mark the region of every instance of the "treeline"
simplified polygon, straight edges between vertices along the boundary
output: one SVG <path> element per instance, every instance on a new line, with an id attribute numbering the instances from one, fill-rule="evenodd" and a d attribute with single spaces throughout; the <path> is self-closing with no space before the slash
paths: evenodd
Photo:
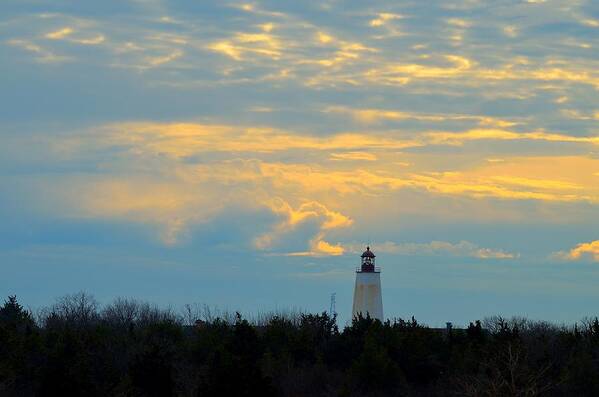
<path id="1" fill-rule="evenodd" d="M 471 323 L 467 329 L 440 330 L 427 327 L 412 319 L 381 322 L 359 317 L 351 325 L 339 331 L 335 320 L 327 315 L 298 313 L 264 316 L 248 321 L 238 314 L 232 316 L 188 307 L 181 313 L 132 300 L 118 299 L 102 308 L 91 296 L 81 293 L 65 297 L 35 315 L 24 309 L 15 297 L 9 297 L 0 309 L 0 396 L 403 396 L 599 396 L 599 322 L 596 318 L 570 327 L 517 319 L 506 320 L 499 317 Z"/>

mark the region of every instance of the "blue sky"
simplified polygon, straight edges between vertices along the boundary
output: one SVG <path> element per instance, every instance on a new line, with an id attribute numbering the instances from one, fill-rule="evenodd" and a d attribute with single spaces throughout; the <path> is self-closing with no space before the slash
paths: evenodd
<path id="1" fill-rule="evenodd" d="M 15 294 L 34 308 L 64 294 L 86 289 L 104 303 L 115 296 L 130 296 L 175 306 L 194 302 L 250 312 L 289 308 L 327 310 L 330 293 L 337 292 L 337 306 L 342 322 L 349 317 L 355 267 L 366 242 L 371 244 L 382 269 L 385 315 L 417 318 L 434 325 L 465 322 L 489 315 L 522 315 L 556 321 L 573 321 L 596 314 L 599 244 L 599 5 L 590 1 L 491 1 L 388 2 L 328 1 L 196 2 L 145 0 L 93 2 L 8 0 L 1 4 L 0 29 L 0 295 Z"/>

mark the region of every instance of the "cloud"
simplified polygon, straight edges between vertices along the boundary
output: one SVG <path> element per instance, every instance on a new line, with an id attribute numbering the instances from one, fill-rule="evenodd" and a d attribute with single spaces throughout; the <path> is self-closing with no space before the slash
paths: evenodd
<path id="1" fill-rule="evenodd" d="M 373 27 L 379 27 L 384 25 L 393 20 L 405 18 L 401 14 L 387 13 L 379 13 L 376 18 L 370 20 L 369 25 Z"/>
<path id="2" fill-rule="evenodd" d="M 168 63 L 184 55 L 183 51 L 177 50 L 176 50 L 162 56 L 152 57 L 150 57 L 146 58 L 146 60 L 147 64 L 153 67 L 162 65 L 166 63 Z"/>
<path id="3" fill-rule="evenodd" d="M 578 202 L 599 203 L 599 189 L 592 181 L 593 170 L 599 165 L 596 160 L 589 158 L 565 157 L 544 157 L 512 159 L 508 161 L 486 163 L 478 168 L 462 172 L 450 172 L 412 175 L 412 183 L 437 193 L 451 195 L 464 195 L 477 198 L 491 197 L 509 200 L 535 200 L 549 202 Z"/>
<path id="4" fill-rule="evenodd" d="M 84 45 L 97 45 L 103 43 L 105 40 L 105 36 L 101 34 L 92 37 L 86 38 L 84 38 L 72 39 L 73 42 Z"/>
<path id="5" fill-rule="evenodd" d="M 239 32 L 229 39 L 212 43 L 207 46 L 207 49 L 224 54 L 237 61 L 243 61 L 247 55 L 255 55 L 267 57 L 276 60 L 280 58 L 282 54 L 282 44 L 276 36 L 264 30 L 262 33 L 251 33 Z"/>
<path id="6" fill-rule="evenodd" d="M 397 134 L 386 132 L 356 133 L 352 132 L 323 136 L 308 135 L 267 127 L 238 126 L 215 124 L 181 123 L 122 123 L 101 127 L 100 132 L 107 135 L 101 139 L 107 144 L 134 145 L 137 150 L 142 150 L 147 152 L 168 154 L 177 157 L 184 157 L 203 152 L 249 152 L 264 153 L 294 150 L 341 150 L 357 152 L 363 152 L 366 148 L 370 150 L 394 150 L 421 147 L 429 145 L 462 145 L 466 142 L 486 140 L 511 141 L 520 141 L 524 140 L 599 145 L 599 136 L 576 136 L 539 131 L 527 132 L 517 132 L 503 129 L 483 128 L 470 129 L 462 132 L 427 131 L 409 138 L 403 138 Z M 462 116 L 469 119 L 486 120 L 485 116 Z M 429 117 L 423 115 L 413 117 Z"/>
<path id="7" fill-rule="evenodd" d="M 387 241 L 383 243 L 373 245 L 373 251 L 383 253 L 403 255 L 434 256 L 446 256 L 469 257 L 481 259 L 516 259 L 520 254 L 510 253 L 502 250 L 487 248 L 482 248 L 471 242 L 465 241 L 461 241 L 457 243 L 453 243 L 442 241 L 433 241 L 429 243 L 399 243 Z M 348 252 L 356 253 L 360 253 L 363 246 L 359 244 L 355 244 L 346 246 Z"/>
<path id="8" fill-rule="evenodd" d="M 280 198 L 275 198 L 265 203 L 274 213 L 284 218 L 283 221 L 276 225 L 271 231 L 260 236 L 254 240 L 254 244 L 258 249 L 265 250 L 271 248 L 281 236 L 290 232 L 309 220 L 317 221 L 318 227 L 318 232 L 309 242 L 310 251 L 289 253 L 290 256 L 311 255 L 321 256 L 324 255 L 340 255 L 344 252 L 343 247 L 337 244 L 332 244 L 324 240 L 326 231 L 339 228 L 345 228 L 351 226 L 353 222 L 350 218 L 338 212 L 330 210 L 324 205 L 315 201 L 303 202 L 296 210 L 284 200 Z"/>
<path id="9" fill-rule="evenodd" d="M 202 185 L 190 186 L 175 180 L 161 182 L 152 178 L 138 176 L 134 178 L 96 178 L 90 179 L 72 178 L 59 182 L 58 185 L 65 188 L 70 193 L 64 195 L 53 189 L 46 188 L 52 201 L 67 202 L 70 209 L 68 216 L 91 218 L 126 220 L 133 222 L 151 225 L 157 229 L 159 238 L 164 244 L 172 246 L 178 244 L 188 231 L 189 226 L 204 223 L 223 211 L 229 198 L 217 197 L 217 191 L 202 189 Z"/>
<path id="10" fill-rule="evenodd" d="M 586 260 L 590 261 L 599 262 L 599 240 L 595 240 L 587 243 L 581 243 L 576 246 L 568 251 L 560 251 L 551 255 L 553 259 L 573 261 L 581 261 Z"/>
<path id="11" fill-rule="evenodd" d="M 581 19 L 580 22 L 584 25 L 592 27 L 599 27 L 599 21 L 598 19 L 584 18 L 586 19 Z"/>
<path id="12" fill-rule="evenodd" d="M 265 16 L 283 18 L 289 18 L 285 13 L 267 10 L 260 7 L 255 3 L 242 3 L 240 4 L 232 4 L 227 6 L 240 9 L 246 12 L 258 15 Z"/>
<path id="13" fill-rule="evenodd" d="M 464 85 L 471 85 L 493 84 L 494 82 L 532 80 L 544 82 L 566 82 L 587 84 L 599 89 L 599 75 L 596 71 L 571 67 L 559 67 L 549 64 L 540 64 L 533 68 L 527 60 L 523 65 L 505 65 L 501 67 L 489 68 L 480 67 L 476 61 L 459 55 L 449 54 L 438 60 L 439 65 L 433 65 L 421 63 L 393 63 L 385 64 L 381 67 L 369 69 L 360 76 L 360 84 L 367 83 L 385 85 L 404 85 L 423 80 L 461 80 Z"/>
<path id="14" fill-rule="evenodd" d="M 47 147 L 62 159 L 81 154 L 81 159 L 106 155 L 118 148 L 119 161 L 107 160 L 107 165 L 125 167 L 111 172 L 131 173 L 144 163 L 148 172 L 184 184 L 192 184 L 212 192 L 233 191 L 238 188 L 264 202 L 273 197 L 281 197 L 286 203 L 294 202 L 301 206 L 296 215 L 292 207 L 266 204 L 272 211 L 299 216 L 326 213 L 322 210 L 307 211 L 303 202 L 318 202 L 327 207 L 348 195 L 387 196 L 401 190 L 420 191 L 432 196 L 468 197 L 479 200 L 494 198 L 505 200 L 573 203 L 578 202 L 599 203 L 599 187 L 594 174 L 599 172 L 599 160 L 586 156 L 514 156 L 508 153 L 490 159 L 486 154 L 470 158 L 467 166 L 456 166 L 454 153 L 429 155 L 426 151 L 427 145 L 461 145 L 465 135 L 466 141 L 486 139 L 519 139 L 528 134 L 503 131 L 452 133 L 427 133 L 407 139 L 397 138 L 394 133 L 373 134 L 343 133 L 330 136 L 314 136 L 266 127 L 252 127 L 216 124 L 174 123 L 142 123 L 138 122 L 103 126 L 83 135 L 69 136 L 48 142 Z M 398 151 L 417 147 L 421 152 L 398 155 Z M 365 201 L 356 197 L 356 204 Z M 431 160 L 437 164 L 431 170 Z"/>
<path id="15" fill-rule="evenodd" d="M 232 43 L 228 41 L 222 41 L 220 42 L 216 42 L 211 44 L 207 46 L 207 48 L 214 51 L 219 52 L 228 56 L 235 60 L 239 61 L 242 60 L 242 49 L 239 48 Z"/>
<path id="16" fill-rule="evenodd" d="M 514 126 L 521 123 L 517 121 L 506 120 L 494 117 L 479 115 L 455 114 L 442 114 L 411 112 L 394 110 L 370 108 L 351 108 L 340 106 L 331 106 L 322 111 L 326 113 L 336 113 L 349 114 L 358 121 L 365 124 L 376 123 L 383 121 L 393 121 L 412 120 L 436 123 L 441 123 L 451 121 L 474 121 L 481 125 L 488 126 L 502 127 L 504 128 Z"/>
<path id="17" fill-rule="evenodd" d="M 258 222 L 245 244 L 264 237 L 262 253 L 295 252 L 311 255 L 336 255 L 342 253 L 351 231 L 362 230 L 369 211 L 389 214 L 382 224 L 394 230 L 406 214 L 431 219 L 448 217 L 463 222 L 507 222 L 522 223 L 563 222 L 573 214 L 594 214 L 599 202 L 596 111 L 593 107 L 599 85 L 598 64 L 584 36 L 594 25 L 575 5 L 568 14 L 554 1 L 535 6 L 520 3 L 487 8 L 476 2 L 432 5 L 425 13 L 416 5 L 374 8 L 365 5 L 330 2 L 327 9 L 278 3 L 227 4 L 217 1 L 198 8 L 176 3 L 135 6 L 135 13 L 123 8 L 118 18 L 80 6 L 59 12 L 12 13 L 0 25 L 8 47 L 7 79 L 16 78 L 36 109 L 47 109 L 34 115 L 45 131 L 32 138 L 24 129 L 20 147 L 10 146 L 21 138 L 3 138 L 2 169 L 26 174 L 36 170 L 53 170 L 31 201 L 43 201 L 49 191 L 60 191 L 50 214 L 148 224 L 167 245 L 183 242 L 195 225 L 212 221 L 232 208 L 277 219 L 272 223 Z M 52 70 L 53 82 L 64 88 L 51 103 L 36 94 L 39 88 L 23 76 L 45 66 Z M 81 96 L 81 86 L 94 93 L 94 113 L 85 112 L 90 102 L 78 102 L 77 123 L 67 103 Z M 77 133 L 55 132 L 46 117 L 61 121 L 65 130 L 80 128 Z M 58 63 L 71 60 L 68 70 L 44 65 L 24 67 L 27 62 Z M 556 39 L 554 29 L 558 22 L 577 29 L 567 29 Z M 10 108 L 11 120 L 31 113 Z M 90 67 L 103 79 L 84 78 Z M 72 85 L 72 76 L 81 76 L 81 85 Z M 297 240 L 297 246 L 286 245 L 285 238 Z M 1 130 L 17 128 L 7 121 Z"/>
<path id="18" fill-rule="evenodd" d="M 510 25 L 506 26 L 503 29 L 504 34 L 509 37 L 514 38 L 518 36 L 518 28 L 514 26 Z"/>
<path id="19" fill-rule="evenodd" d="M 251 112 L 264 113 L 269 113 L 274 111 L 274 109 L 270 107 L 260 106 L 253 106 L 247 109 L 247 110 Z"/>
<path id="20" fill-rule="evenodd" d="M 472 23 L 469 21 L 463 19 L 455 18 L 451 18 L 446 21 L 449 25 L 450 25 L 462 28 L 467 28 L 472 26 Z"/>
<path id="21" fill-rule="evenodd" d="M 45 36 L 46 38 L 54 40 L 58 40 L 63 39 L 68 36 L 72 34 L 74 31 L 71 27 L 66 27 L 59 30 L 47 33 Z"/>
<path id="22" fill-rule="evenodd" d="M 31 53 L 35 55 L 35 60 L 40 63 L 62 63 L 68 61 L 72 61 L 74 58 L 67 56 L 59 55 L 47 49 L 32 41 L 19 39 L 12 39 L 7 41 L 7 44 L 21 49 Z"/>
<path id="23" fill-rule="evenodd" d="M 339 244 L 331 244 L 321 239 L 311 240 L 311 250 L 310 252 L 316 255 L 327 255 L 336 256 L 344 254 L 344 248 Z"/>
<path id="24" fill-rule="evenodd" d="M 84 45 L 97 45 L 103 43 L 105 40 L 105 36 L 102 34 L 96 34 L 92 36 L 78 36 L 74 37 L 75 29 L 70 27 L 66 27 L 56 31 L 50 32 L 44 35 L 45 38 L 51 40 L 65 40 L 70 42 L 79 44 Z"/>
<path id="25" fill-rule="evenodd" d="M 432 29 L 425 29 L 415 22 L 422 17 L 418 8 L 407 7 L 405 15 L 387 11 L 374 13 L 359 6 L 352 7 L 350 14 L 360 16 L 355 18 L 342 18 L 343 23 L 334 27 L 335 35 L 328 33 L 332 28 L 319 26 L 311 15 L 296 11 L 292 13 L 266 9 L 255 3 L 213 5 L 214 12 L 182 18 L 176 20 L 164 14 L 177 14 L 177 6 L 155 6 L 145 9 L 159 15 L 139 19 L 137 15 L 123 15 L 127 29 L 108 18 L 87 19 L 74 15 L 47 13 L 26 16 L 28 25 L 37 26 L 29 34 L 15 39 L 33 41 L 40 37 L 53 41 L 65 40 L 83 45 L 102 45 L 111 51 L 111 55 L 94 58 L 103 67 L 118 67 L 138 71 L 153 67 L 143 62 L 183 51 L 186 55 L 185 69 L 179 73 L 165 73 L 154 78 L 172 87 L 188 88 L 192 79 L 205 85 L 216 84 L 225 85 L 270 83 L 276 86 L 276 79 L 265 79 L 277 71 L 286 70 L 285 79 L 312 88 L 336 87 L 341 85 L 360 86 L 367 90 L 376 85 L 414 85 L 410 93 L 434 92 L 455 95 L 467 95 L 471 89 L 479 95 L 498 96 L 533 96 L 545 90 L 548 82 L 568 91 L 574 89 L 573 84 L 584 84 L 599 88 L 599 77 L 595 63 L 591 58 L 585 57 L 570 62 L 571 53 L 555 46 L 549 34 L 519 44 L 518 51 L 504 44 L 534 21 L 535 26 L 551 25 L 557 15 L 563 14 L 558 6 L 532 8 L 515 5 L 512 10 L 480 10 L 476 23 L 462 18 L 448 16 L 446 6 L 440 6 L 437 10 L 448 25 L 438 24 Z M 482 50 L 476 33 L 480 26 L 498 27 L 503 34 L 499 37 L 488 37 L 490 45 L 495 51 Z M 143 55 L 124 58 L 119 50 L 134 42 L 143 42 Z M 397 27 L 400 21 L 406 25 L 413 40 L 393 44 L 384 40 L 404 34 Z M 460 48 L 460 52 L 441 54 L 422 52 L 426 48 L 443 48 L 447 41 Z M 533 42 L 538 42 L 538 50 L 552 49 L 552 57 L 526 57 L 527 50 L 534 51 Z M 589 26 L 596 24 L 593 19 L 572 13 L 565 20 Z M 239 64 L 247 66 L 216 81 L 212 76 Z M 174 38 L 170 47 L 156 47 L 153 37 Z M 529 18 L 521 19 L 517 27 L 511 25 L 513 12 L 530 14 Z M 68 48 L 64 57 L 77 59 L 78 49 Z M 229 12 L 215 12 L 232 7 L 243 11 L 243 16 Z M 180 69 L 183 63 L 165 62 L 159 64 Z M 225 56 L 218 59 L 208 56 L 205 50 Z M 360 32 L 361 42 L 355 41 L 355 32 Z M 110 40 L 95 28 L 111 34 Z M 366 31 L 374 31 L 382 33 L 369 36 Z M 476 34 L 464 35 L 465 28 Z M 577 37 L 566 38 L 576 43 Z M 285 4 L 275 7 L 285 9 Z M 47 50 L 55 53 L 55 47 Z"/>
<path id="26" fill-rule="evenodd" d="M 349 133 L 343 133 L 330 136 L 313 136 L 300 134 L 268 127 L 248 127 L 228 125 L 187 123 L 120 123 L 101 127 L 100 133 L 103 141 L 110 144 L 131 145 L 145 152 L 168 154 L 177 157 L 184 157 L 197 153 L 214 151 L 219 152 L 252 152 L 263 153 L 301 149 L 326 150 L 345 150 L 360 149 L 365 147 L 374 148 L 398 149 L 422 145 L 416 142 L 371 134 Z"/>
<path id="27" fill-rule="evenodd" d="M 505 176 L 495 176 L 490 180 L 509 185 L 522 186 L 524 187 L 546 189 L 557 190 L 568 190 L 572 191 L 585 189 L 583 186 L 573 183 L 556 180 L 544 179 L 533 179 L 521 177 Z"/>
<path id="28" fill-rule="evenodd" d="M 263 31 L 267 33 L 271 32 L 275 27 L 275 24 L 274 24 L 270 22 L 268 23 L 266 23 L 258 25 L 259 28 Z"/>
<path id="29" fill-rule="evenodd" d="M 320 233 L 309 241 L 309 250 L 305 251 L 300 251 L 292 252 L 284 254 L 286 256 L 309 256 L 314 257 L 335 256 L 339 256 L 345 254 L 345 248 L 340 244 L 333 244 L 329 243 L 323 239 L 325 234 Z"/>
<path id="30" fill-rule="evenodd" d="M 365 152 L 357 152 L 353 152 L 331 153 L 331 160 L 354 160 L 373 161 L 377 161 L 377 156 L 371 153 Z"/>
<path id="31" fill-rule="evenodd" d="M 523 132 L 518 132 L 501 129 L 479 129 L 473 129 L 462 132 L 431 132 L 426 134 L 430 138 L 429 142 L 433 144 L 461 144 L 466 141 L 487 140 L 506 140 L 510 141 L 527 140 L 555 142 L 574 143 L 583 143 L 599 145 L 599 136 L 576 136 L 554 133 L 548 133 L 543 131 Z"/>
<path id="32" fill-rule="evenodd" d="M 396 63 L 387 65 L 380 68 L 371 69 L 366 72 L 364 76 L 366 80 L 372 83 L 382 84 L 401 85 L 408 83 L 413 79 L 443 79 L 452 78 L 465 73 L 474 66 L 472 60 L 458 55 L 449 54 L 443 56 L 446 65 L 441 66 L 437 66 L 413 63 L 407 64 Z"/>
<path id="33" fill-rule="evenodd" d="M 394 197 L 395 192 L 402 190 L 418 190 L 437 197 L 434 201 L 443 209 L 446 201 L 442 196 L 471 197 L 483 201 L 488 197 L 510 200 L 527 200 L 572 202 L 578 200 L 598 200 L 597 185 L 587 182 L 597 178 L 593 174 L 577 179 L 559 179 L 570 174 L 581 175 L 579 170 L 595 163 L 588 159 L 586 164 L 575 157 L 569 162 L 562 159 L 528 159 L 489 163 L 479 169 L 462 173 L 414 174 L 411 170 L 400 176 L 386 175 L 375 169 L 342 171 L 326 167 L 327 161 L 318 166 L 277 163 L 258 160 L 218 160 L 203 164 L 185 163 L 175 157 L 171 159 L 132 149 L 125 158 L 111 160 L 112 166 L 104 169 L 104 173 L 111 176 L 65 177 L 45 182 L 39 195 L 56 204 L 51 206 L 52 213 L 72 217 L 123 220 L 150 225 L 158 231 L 160 239 L 167 245 L 175 245 L 185 240 L 191 227 L 208 222 L 232 208 L 240 208 L 253 214 L 266 208 L 279 219 L 267 232 L 257 235 L 253 240 L 254 247 L 263 252 L 286 252 L 285 239 L 293 238 L 299 245 L 305 237 L 306 251 L 286 250 L 289 254 L 318 256 L 343 254 L 347 248 L 344 244 L 330 240 L 337 232 L 349 229 L 355 222 L 352 215 L 368 208 L 373 197 L 382 196 Z M 499 258 L 503 253 L 462 244 L 452 248 L 436 242 L 432 247 L 445 250 L 470 248 L 473 255 Z M 543 172 L 555 179 L 516 178 L 514 170 L 530 173 Z M 404 211 L 431 211 L 428 203 L 404 202 Z M 261 226 L 255 225 L 258 234 Z M 397 199 L 390 202 L 393 207 Z"/>
<path id="34" fill-rule="evenodd" d="M 323 32 L 317 32 L 317 38 L 320 43 L 325 44 L 332 42 L 334 39 L 333 37 Z"/>
<path id="35" fill-rule="evenodd" d="M 333 47 L 333 51 L 329 56 L 314 59 L 310 58 L 297 59 L 294 63 L 298 65 L 317 65 L 335 71 L 340 71 L 347 65 L 355 64 L 360 61 L 364 54 L 378 52 L 376 48 L 366 46 L 361 43 L 340 40 L 336 40 L 330 36 L 325 36 L 326 43 L 322 41 L 323 38 L 320 34 L 318 35 L 320 44 L 327 44 L 334 43 Z M 306 80 L 306 85 L 317 85 L 321 83 L 320 79 L 324 76 L 316 74 Z"/>

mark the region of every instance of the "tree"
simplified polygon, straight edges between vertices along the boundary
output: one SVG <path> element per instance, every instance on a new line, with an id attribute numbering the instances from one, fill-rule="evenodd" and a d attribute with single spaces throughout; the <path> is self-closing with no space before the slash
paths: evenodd
<path id="1" fill-rule="evenodd" d="M 23 308 L 18 302 L 15 296 L 9 296 L 0 309 L 0 395 L 27 395 L 33 393 L 34 385 L 31 381 L 34 377 L 35 369 L 35 362 L 39 353 L 39 346 L 34 322 L 31 313 Z"/>
<path id="2" fill-rule="evenodd" d="M 34 323 L 31 313 L 23 308 L 17 301 L 16 296 L 9 296 L 0 309 L 0 326 L 12 328 L 16 330 L 24 330 L 28 327 L 32 327 Z"/>

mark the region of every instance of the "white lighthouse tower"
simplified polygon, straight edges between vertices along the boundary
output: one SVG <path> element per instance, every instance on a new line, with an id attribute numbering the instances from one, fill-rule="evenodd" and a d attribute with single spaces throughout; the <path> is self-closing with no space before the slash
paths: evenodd
<path id="1" fill-rule="evenodd" d="M 353 304 L 352 316 L 356 317 L 360 312 L 365 318 L 367 314 L 372 318 L 383 321 L 383 312 L 381 288 L 380 273 L 380 268 L 375 267 L 375 256 L 368 246 L 366 250 L 361 256 L 361 267 L 356 270 L 356 277 Z"/>

